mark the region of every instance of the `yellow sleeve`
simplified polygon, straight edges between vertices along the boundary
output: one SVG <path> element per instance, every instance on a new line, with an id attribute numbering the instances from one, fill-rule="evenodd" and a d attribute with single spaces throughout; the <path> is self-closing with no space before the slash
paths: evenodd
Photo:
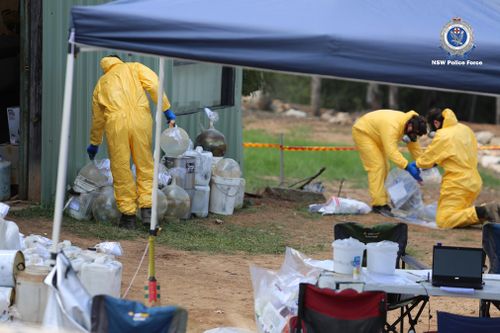
<path id="1" fill-rule="evenodd" d="M 389 159 L 398 167 L 402 169 L 405 169 L 408 163 L 406 159 L 398 149 L 399 135 L 393 130 L 388 130 L 381 133 L 381 139 L 383 146 L 385 152 Z"/>
<path id="2" fill-rule="evenodd" d="M 414 160 L 415 160 L 422 155 L 423 151 L 419 143 L 417 142 L 409 142 L 407 146 Z"/>
<path id="3" fill-rule="evenodd" d="M 417 158 L 416 163 L 417 167 L 424 169 L 431 168 L 436 164 L 440 165 L 442 161 L 448 158 L 451 154 L 447 140 L 442 138 L 437 131 L 436 135 L 429 146 L 426 149 L 421 156 Z"/>
<path id="4" fill-rule="evenodd" d="M 136 68 L 138 72 L 138 76 L 142 86 L 150 95 L 156 105 L 158 98 L 158 87 L 159 81 L 156 73 L 146 66 L 142 64 L 138 63 L 137 64 Z M 162 111 L 169 110 L 171 106 L 165 92 L 162 99 L 163 107 Z"/>
<path id="5" fill-rule="evenodd" d="M 98 99 L 99 93 L 99 82 L 95 89 L 93 94 L 92 109 L 92 122 L 90 136 L 90 143 L 94 145 L 100 145 L 102 142 L 104 130 L 105 120 L 104 115 L 104 111 Z"/>

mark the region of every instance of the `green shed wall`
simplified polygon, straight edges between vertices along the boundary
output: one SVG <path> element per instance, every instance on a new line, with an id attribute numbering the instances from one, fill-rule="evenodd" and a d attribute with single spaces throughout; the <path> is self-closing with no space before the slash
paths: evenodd
<path id="1" fill-rule="evenodd" d="M 108 1 L 90 0 L 67 1 L 53 0 L 44 0 L 43 5 L 43 34 L 42 117 L 42 160 L 41 177 L 42 181 L 41 196 L 43 204 L 52 204 L 55 194 L 64 87 L 67 51 L 67 41 L 70 19 L 70 10 L 72 5 L 95 5 Z M 86 153 L 89 137 L 91 118 L 91 99 L 94 86 L 102 73 L 99 66 L 100 59 L 107 54 L 118 54 L 126 61 L 140 61 L 154 70 L 158 71 L 158 59 L 153 57 L 133 55 L 110 50 L 106 52 L 87 52 L 79 54 L 75 63 L 68 165 L 67 183 L 71 184 L 78 171 L 88 160 Z M 166 60 L 166 79 L 164 87 L 173 105 L 172 110 L 177 113 L 203 106 L 208 106 L 219 97 L 220 92 L 205 82 L 220 82 L 220 65 L 202 64 L 190 65 L 189 70 L 178 70 L 174 68 L 172 60 Z M 240 105 L 242 73 L 241 69 L 236 69 L 235 106 L 217 110 L 221 120 L 214 126 L 225 135 L 229 147 L 226 156 L 242 162 L 242 130 Z M 201 128 L 208 126 L 208 119 L 203 113 L 178 117 L 178 125 L 185 129 L 194 141 Z M 97 158 L 107 158 L 107 152 L 103 143 Z"/>

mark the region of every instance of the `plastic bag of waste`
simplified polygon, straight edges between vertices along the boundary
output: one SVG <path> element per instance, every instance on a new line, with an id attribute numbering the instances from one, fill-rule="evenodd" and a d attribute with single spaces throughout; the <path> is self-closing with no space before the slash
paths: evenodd
<path id="1" fill-rule="evenodd" d="M 215 175 L 220 177 L 229 178 L 240 178 L 241 176 L 241 169 L 239 165 L 234 159 L 228 158 L 223 158 L 217 162 L 214 168 L 213 173 Z"/>
<path id="2" fill-rule="evenodd" d="M 189 136 L 185 130 L 177 126 L 178 127 L 174 127 L 168 128 L 161 133 L 160 142 L 160 146 L 167 156 L 172 157 L 180 156 L 188 149 L 190 140 Z"/>
<path id="3" fill-rule="evenodd" d="M 103 243 L 96 244 L 95 247 L 97 252 L 99 252 L 116 256 L 120 256 L 123 254 L 123 250 L 120 243 L 118 242 L 101 242 Z"/>
<path id="4" fill-rule="evenodd" d="M 357 200 L 346 198 L 341 198 L 334 196 L 330 197 L 325 204 L 313 204 L 309 205 L 309 212 L 317 212 L 323 215 L 336 214 L 368 214 L 372 209 L 365 203 Z"/>
<path id="5" fill-rule="evenodd" d="M 289 318 L 297 314 L 298 287 L 301 282 L 315 284 L 319 275 L 323 269 L 310 264 L 310 259 L 301 253 L 291 248 L 287 248 L 284 261 L 279 271 L 275 271 L 251 265 L 250 271 L 254 297 L 254 306 L 257 331 L 260 333 L 282 332 L 288 322 Z"/>
<path id="6" fill-rule="evenodd" d="M 2 219 L 6 217 L 10 208 L 10 206 L 6 204 L 0 202 L 0 218 Z"/>
<path id="7" fill-rule="evenodd" d="M 114 195 L 113 187 L 107 186 L 101 189 L 94 200 L 92 207 L 92 213 L 96 221 L 100 223 L 118 224 L 121 217 L 121 213 L 118 209 Z"/>
<path id="8" fill-rule="evenodd" d="M 209 108 L 205 108 L 205 112 L 210 121 L 209 122 L 209 128 L 204 130 L 196 137 L 194 145 L 195 147 L 202 146 L 203 150 L 212 152 L 214 157 L 219 157 L 224 156 L 226 151 L 227 147 L 224 134 L 219 131 L 214 127 L 214 123 L 218 121 L 218 113 L 211 111 Z"/>
<path id="9" fill-rule="evenodd" d="M 432 167 L 434 168 L 425 169 L 421 169 L 421 177 L 423 181 L 424 184 L 440 184 L 442 179 L 442 177 L 437 167 Z"/>
<path id="10" fill-rule="evenodd" d="M 77 176 L 74 181 L 73 190 L 79 193 L 85 193 L 89 192 L 94 191 L 108 184 L 108 178 L 104 172 L 98 168 L 95 161 L 91 161 L 81 168 Z"/>
<path id="11" fill-rule="evenodd" d="M 390 172 L 385 182 L 385 186 L 393 205 L 396 209 L 400 209 L 409 210 L 410 207 L 418 208 L 421 201 L 421 192 L 418 184 L 414 178 L 406 171 L 398 168 L 393 168 Z"/>
<path id="12" fill-rule="evenodd" d="M 161 190 L 165 194 L 168 205 L 167 210 L 165 214 L 165 218 L 183 218 L 190 214 L 190 198 L 188 193 L 181 187 L 176 184 L 175 178 L 174 177 L 172 184 L 168 185 Z"/>

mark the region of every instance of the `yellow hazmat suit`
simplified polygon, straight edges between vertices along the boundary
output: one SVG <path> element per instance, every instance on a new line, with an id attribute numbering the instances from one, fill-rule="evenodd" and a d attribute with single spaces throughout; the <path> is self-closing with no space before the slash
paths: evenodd
<path id="1" fill-rule="evenodd" d="M 152 70 L 140 63 L 125 63 L 115 57 L 105 57 L 99 62 L 105 74 L 98 81 L 93 93 L 93 110 L 90 143 L 94 145 L 100 145 L 105 131 L 107 140 L 114 185 L 114 192 L 119 210 L 124 214 L 135 215 L 137 208 L 137 200 L 140 208 L 150 208 L 152 204 L 152 189 L 154 166 L 152 151 L 152 119 L 148 100 L 145 91 L 149 93 L 153 101 L 157 101 L 158 83 L 158 77 Z M 136 168 L 137 188 L 130 167 L 130 159 L 131 155 Z M 163 94 L 163 110 L 170 109 L 170 104 L 167 97 Z"/>
<path id="2" fill-rule="evenodd" d="M 414 116 L 419 116 L 415 111 L 404 112 L 392 110 L 378 110 L 366 114 L 357 120 L 352 129 L 353 138 L 359 152 L 364 168 L 368 175 L 368 179 L 369 191 L 372 199 L 371 206 L 382 206 L 388 204 L 389 200 L 384 185 L 390 167 L 388 159 L 392 161 L 395 165 L 402 169 L 406 168 L 408 162 L 398 149 L 398 144 L 404 135 L 406 123 Z M 411 142 L 406 145 L 414 159 L 422 154 L 422 150 L 417 142 Z"/>
<path id="3" fill-rule="evenodd" d="M 436 223 L 440 228 L 451 228 L 480 223 L 473 204 L 481 190 L 482 181 L 477 169 L 477 142 L 473 131 L 465 125 L 458 123 L 457 118 L 451 109 L 445 109 L 442 113 L 444 119 L 442 128 L 436 131 L 436 135 L 425 151 L 416 161 L 417 168 L 429 168 L 437 164 L 444 169 L 437 210 Z"/>

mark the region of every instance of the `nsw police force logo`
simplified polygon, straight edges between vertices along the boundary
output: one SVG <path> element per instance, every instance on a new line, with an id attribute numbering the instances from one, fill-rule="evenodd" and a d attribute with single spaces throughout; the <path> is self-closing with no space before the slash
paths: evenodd
<path id="1" fill-rule="evenodd" d="M 469 24 L 458 17 L 456 17 L 446 24 L 441 31 L 441 47 L 451 56 L 464 56 L 475 47 L 474 42 L 473 30 Z"/>

